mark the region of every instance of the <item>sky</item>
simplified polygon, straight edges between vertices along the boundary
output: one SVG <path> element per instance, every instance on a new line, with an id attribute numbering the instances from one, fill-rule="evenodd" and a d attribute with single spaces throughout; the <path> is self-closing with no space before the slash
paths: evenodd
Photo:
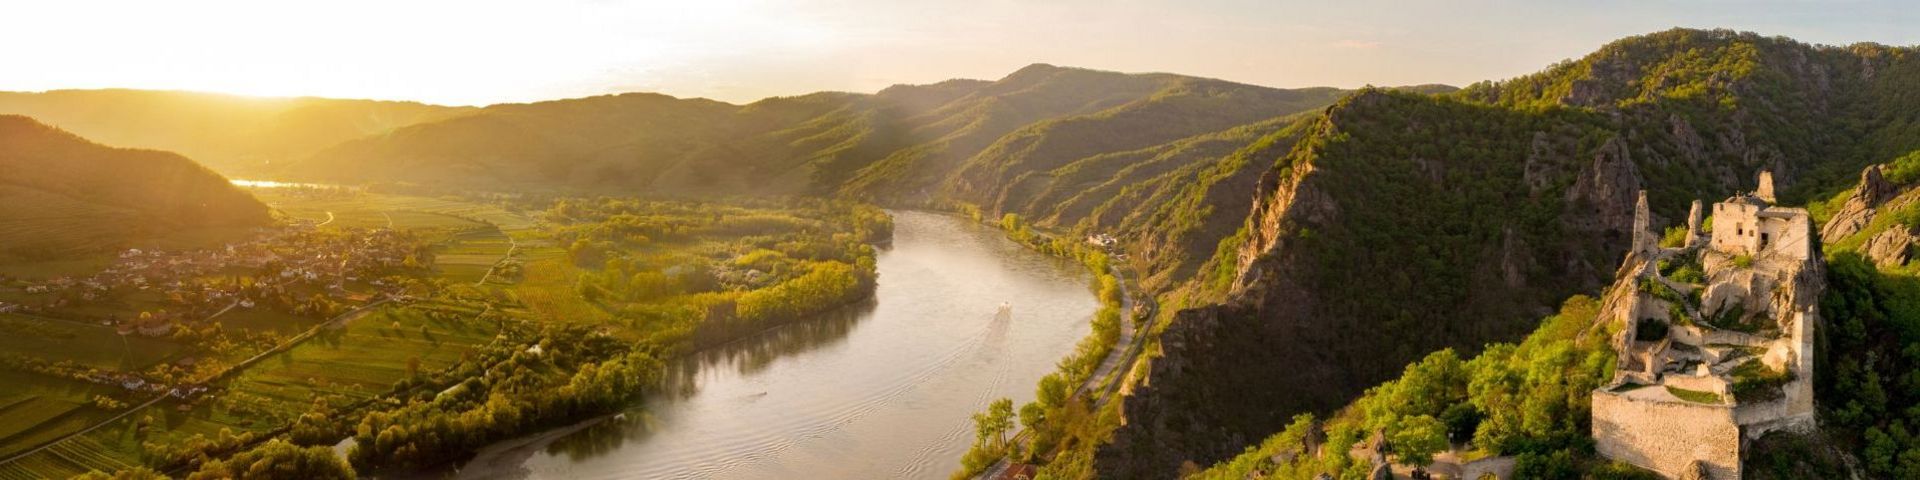
<path id="1" fill-rule="evenodd" d="M 1708 1 L 1410 0 L 1152 0 L 709 0 L 685 1 L 627 0 L 342 0 L 308 1 L 97 0 L 5 1 L 0 10 L 0 91 L 111 87 L 213 91 L 249 95 L 394 99 L 460 105 L 534 101 L 640 90 L 742 103 L 766 97 L 827 90 L 872 92 L 893 84 L 934 82 L 952 78 L 997 79 L 1032 62 L 1130 72 L 1173 72 L 1275 87 L 1449 84 L 1457 86 L 1531 73 L 1559 60 L 1580 57 L 1615 39 L 1677 27 L 1737 29 L 1833 46 L 1868 41 L 1901 46 L 1920 44 L 1920 8 L 1909 1 L 1831 0 Z"/>

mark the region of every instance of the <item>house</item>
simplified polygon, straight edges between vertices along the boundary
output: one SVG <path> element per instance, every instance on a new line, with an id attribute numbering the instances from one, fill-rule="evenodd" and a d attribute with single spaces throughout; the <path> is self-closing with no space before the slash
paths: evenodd
<path id="1" fill-rule="evenodd" d="M 1020 464 L 1016 463 L 1010 465 L 992 480 L 1032 480 L 1038 471 L 1034 464 Z"/>

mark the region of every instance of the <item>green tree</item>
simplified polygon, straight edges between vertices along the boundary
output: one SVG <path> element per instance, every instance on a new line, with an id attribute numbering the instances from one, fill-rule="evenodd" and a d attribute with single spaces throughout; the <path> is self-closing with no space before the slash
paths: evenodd
<path id="1" fill-rule="evenodd" d="M 275 439 L 226 459 L 209 461 L 186 477 L 189 480 L 237 479 L 319 478 L 334 479 L 350 479 L 357 478 L 356 472 L 328 447 L 301 447 Z"/>
<path id="2" fill-rule="evenodd" d="M 983 443 L 991 438 L 996 449 L 1004 447 L 1006 442 L 1006 433 L 1013 427 L 1014 415 L 1011 399 L 1002 398 L 991 402 L 986 412 L 978 413 L 974 415 L 977 439 Z"/>
<path id="3" fill-rule="evenodd" d="M 1395 429 L 1389 433 L 1389 439 L 1399 458 L 1400 463 L 1420 468 L 1432 463 L 1434 455 L 1448 448 L 1445 424 L 1432 416 L 1426 415 L 1401 418 Z"/>
<path id="4" fill-rule="evenodd" d="M 136 466 L 119 470 L 111 474 L 106 473 L 95 470 L 71 478 L 68 480 L 167 480 L 169 477 L 146 467 Z"/>

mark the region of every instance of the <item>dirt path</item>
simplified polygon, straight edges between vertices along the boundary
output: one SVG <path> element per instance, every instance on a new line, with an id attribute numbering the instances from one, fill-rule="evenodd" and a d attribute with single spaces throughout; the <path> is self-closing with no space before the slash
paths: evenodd
<path id="1" fill-rule="evenodd" d="M 489 269 L 479 280 L 475 282 L 474 286 L 483 286 L 494 274 L 499 268 L 514 256 L 519 246 L 516 239 L 496 226 L 496 230 L 500 232 L 509 239 L 510 248 L 502 257 L 502 258 L 494 263 Z"/>

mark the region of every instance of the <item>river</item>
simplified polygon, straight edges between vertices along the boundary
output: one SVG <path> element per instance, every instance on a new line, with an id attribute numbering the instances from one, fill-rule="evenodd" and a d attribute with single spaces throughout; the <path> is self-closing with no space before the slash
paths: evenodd
<path id="1" fill-rule="evenodd" d="M 1088 322 L 1098 305 L 1088 286 L 1090 277 L 1080 265 L 1023 249 L 996 230 L 953 216 L 895 210 L 896 231 L 892 244 L 877 255 L 879 279 L 874 299 L 843 311 L 782 328 L 678 361 L 671 370 L 665 391 L 615 417 L 493 445 L 461 468 L 456 477 L 482 479 L 711 478 L 732 479 L 861 478 L 946 478 L 974 437 L 970 416 L 996 398 L 1011 397 L 1017 406 L 1033 399 L 1035 384 L 1090 331 Z M 1011 304 L 1010 313 L 998 313 L 1002 301 Z"/>

